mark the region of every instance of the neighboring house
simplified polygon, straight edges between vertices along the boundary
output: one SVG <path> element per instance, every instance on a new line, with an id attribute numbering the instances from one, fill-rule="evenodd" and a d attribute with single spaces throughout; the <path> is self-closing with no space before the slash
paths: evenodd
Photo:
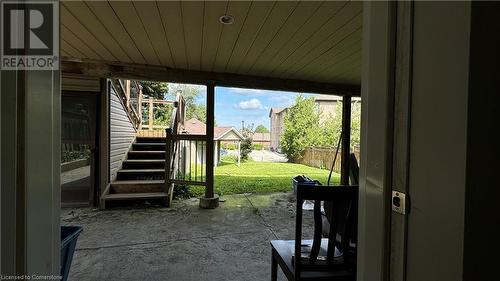
<path id="1" fill-rule="evenodd" d="M 281 136 L 284 131 L 284 117 L 286 113 L 288 108 L 271 108 L 269 115 L 271 127 L 270 140 L 270 147 L 273 151 L 279 149 L 280 145 Z M 335 118 L 337 104 L 342 102 L 342 97 L 333 95 L 317 95 L 314 99 L 316 106 L 317 110 L 321 113 L 320 118 L 320 123 L 326 122 L 324 121 L 331 116 Z M 357 102 L 361 101 L 359 97 L 353 97 L 352 100 L 353 102 Z"/>
<path id="2" fill-rule="evenodd" d="M 342 97 L 338 96 L 330 95 L 319 95 L 314 98 L 317 110 L 321 113 L 320 116 L 320 123 L 322 123 L 326 121 L 330 116 L 335 117 L 337 103 L 342 101 Z"/>
<path id="3" fill-rule="evenodd" d="M 336 112 L 337 105 L 342 102 L 342 98 L 341 96 L 329 95 L 317 95 L 314 100 L 316 104 L 317 110 L 321 113 L 320 118 L 320 123 L 321 123 L 325 122 L 327 118 L 332 117 L 339 117 L 340 119 L 340 116 L 335 116 Z M 353 103 L 360 102 L 361 99 L 358 97 L 352 97 L 352 101 Z"/>
<path id="4" fill-rule="evenodd" d="M 262 147 L 266 149 L 270 148 L 270 142 L 271 134 L 269 133 L 257 133 L 257 132 L 253 134 L 252 141 L 253 144 L 258 144 L 262 145 Z"/>
<path id="5" fill-rule="evenodd" d="M 281 135 L 283 134 L 284 128 L 284 117 L 286 112 L 288 108 L 271 108 L 269 115 L 270 121 L 270 146 L 271 150 L 276 150 L 279 148 L 280 144 Z"/>

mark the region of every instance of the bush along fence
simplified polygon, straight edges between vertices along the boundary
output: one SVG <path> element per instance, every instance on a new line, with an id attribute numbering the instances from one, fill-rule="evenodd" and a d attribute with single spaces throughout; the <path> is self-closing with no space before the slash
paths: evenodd
<path id="1" fill-rule="evenodd" d="M 295 163 L 306 165 L 312 167 L 323 169 L 330 169 L 334 159 L 336 151 L 336 147 L 306 147 L 301 157 L 298 157 L 292 161 Z M 334 168 L 335 172 L 341 172 L 341 149 L 339 149 L 336 162 Z M 359 155 L 360 157 L 359 147 L 355 147 L 352 151 L 355 155 L 359 164 L 360 160 Z"/>

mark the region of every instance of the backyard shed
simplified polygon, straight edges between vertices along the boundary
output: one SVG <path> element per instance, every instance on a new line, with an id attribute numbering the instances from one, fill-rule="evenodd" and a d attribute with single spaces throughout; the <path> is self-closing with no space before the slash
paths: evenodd
<path id="1" fill-rule="evenodd" d="M 231 126 L 227 126 L 223 127 L 214 127 L 214 163 L 216 167 L 220 161 L 221 157 L 221 143 L 226 142 L 237 143 L 238 166 L 240 162 L 240 158 L 241 142 L 246 138 L 237 130 Z M 186 134 L 199 135 L 204 135 L 206 132 L 206 124 L 195 118 L 193 118 L 185 122 L 184 127 L 184 131 Z M 198 152 L 196 157 L 203 157 L 201 154 L 204 149 L 197 146 L 196 150 Z M 198 144 L 199 146 L 203 144 Z"/>

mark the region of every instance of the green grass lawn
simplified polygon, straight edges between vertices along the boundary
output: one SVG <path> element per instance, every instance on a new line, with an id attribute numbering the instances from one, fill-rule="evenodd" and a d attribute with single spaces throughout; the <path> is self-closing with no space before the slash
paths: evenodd
<path id="1" fill-rule="evenodd" d="M 215 188 L 215 192 L 220 195 L 224 195 L 242 193 L 255 193 L 276 192 L 291 191 L 291 179 L 298 175 L 305 175 L 311 178 L 319 180 L 323 184 L 327 183 L 329 171 L 327 170 L 315 168 L 299 164 L 287 163 L 254 162 L 252 161 L 241 163 L 240 168 L 233 161 L 223 161 L 214 169 L 215 177 L 214 182 Z M 204 187 L 197 187 L 191 186 L 189 192 L 193 195 L 201 195 L 204 191 Z M 332 177 L 331 184 L 339 183 L 339 174 L 333 172 Z"/>

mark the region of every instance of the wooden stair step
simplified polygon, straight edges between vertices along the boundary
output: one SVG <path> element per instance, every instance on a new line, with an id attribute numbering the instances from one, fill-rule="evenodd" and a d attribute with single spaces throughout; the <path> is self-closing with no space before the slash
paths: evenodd
<path id="1" fill-rule="evenodd" d="M 134 193 L 144 193 L 165 192 L 166 188 L 164 180 L 120 180 L 118 181 L 114 181 L 110 183 L 108 194 Z"/>
<path id="2" fill-rule="evenodd" d="M 165 161 L 165 159 L 128 159 L 124 161 L 126 162 L 137 163 L 151 163 L 149 162 L 156 163 L 164 163 Z"/>
<path id="3" fill-rule="evenodd" d="M 164 184 L 164 180 L 131 180 L 127 181 L 115 181 L 111 182 L 111 185 L 138 185 L 145 184 L 143 185 L 152 184 Z"/>
<path id="4" fill-rule="evenodd" d="M 107 200 L 125 200 L 146 199 L 159 199 L 168 198 L 169 194 L 165 192 L 149 192 L 145 193 L 116 193 L 106 194 L 102 196 L 102 199 Z"/>
<path id="5" fill-rule="evenodd" d="M 128 153 L 143 154 L 154 154 L 165 153 L 165 150 L 133 150 L 128 152 Z"/>
<path id="6" fill-rule="evenodd" d="M 129 151 L 128 154 L 128 159 L 126 160 L 139 159 L 165 159 L 165 151 Z"/>
<path id="7" fill-rule="evenodd" d="M 154 173 L 165 172 L 165 169 L 122 169 L 117 172 L 119 173 Z"/>
<path id="8" fill-rule="evenodd" d="M 164 137 L 137 137 L 136 139 L 136 143 L 161 143 L 165 144 L 166 142 L 166 138 Z"/>
<path id="9" fill-rule="evenodd" d="M 123 169 L 164 169 L 165 167 L 165 159 L 128 159 L 123 162 Z"/>
<path id="10" fill-rule="evenodd" d="M 133 151 L 165 151 L 165 144 L 163 143 L 134 143 L 132 146 Z"/>
<path id="11" fill-rule="evenodd" d="M 155 146 L 164 147 L 165 145 L 165 143 L 155 142 L 143 142 L 137 143 L 137 142 L 132 145 L 143 146 Z"/>
<path id="12" fill-rule="evenodd" d="M 117 172 L 117 177 L 116 179 L 120 181 L 125 180 L 164 180 L 165 174 L 165 169 L 122 169 Z"/>

